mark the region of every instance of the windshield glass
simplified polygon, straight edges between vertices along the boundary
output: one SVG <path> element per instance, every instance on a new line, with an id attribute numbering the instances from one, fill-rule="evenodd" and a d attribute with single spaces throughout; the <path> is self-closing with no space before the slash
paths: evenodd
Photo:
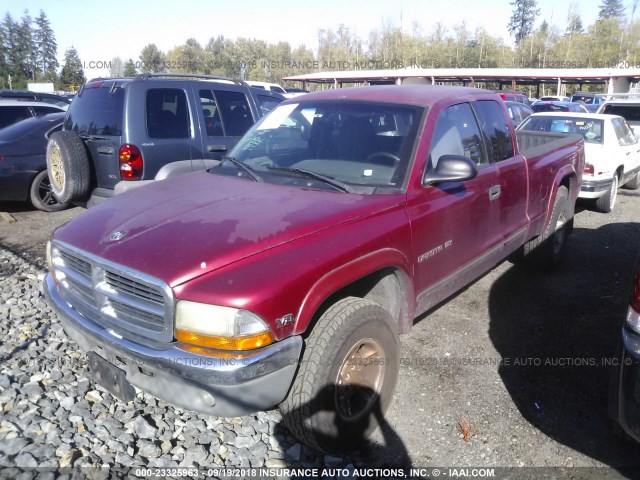
<path id="1" fill-rule="evenodd" d="M 309 101 L 278 106 L 253 127 L 238 143 L 228 155 L 252 169 L 266 182 L 295 185 L 304 187 L 334 189 L 329 183 L 313 177 L 308 172 L 322 176 L 348 186 L 348 190 L 359 193 L 393 192 L 401 189 L 407 172 L 418 125 L 424 109 L 419 107 L 373 103 L 351 102 L 313 102 Z M 223 162 L 220 166 L 212 168 L 211 173 L 244 176 L 232 162 Z"/>
<path id="2" fill-rule="evenodd" d="M 582 135 L 586 143 L 602 144 L 604 140 L 604 129 L 603 120 L 591 118 L 583 117 L 541 116 L 529 116 L 518 128 L 518 130 L 576 134 Z"/>

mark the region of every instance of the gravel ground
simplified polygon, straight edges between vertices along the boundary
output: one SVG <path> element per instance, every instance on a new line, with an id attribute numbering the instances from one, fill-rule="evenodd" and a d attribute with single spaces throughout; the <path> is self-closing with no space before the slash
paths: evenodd
<path id="1" fill-rule="evenodd" d="M 41 294 L 44 244 L 53 227 L 81 213 L 79 209 L 51 214 L 26 210 L 19 206 L 0 204 L 0 210 L 10 211 L 18 222 L 0 224 L 0 478 L 16 478 L 20 466 L 30 479 L 36 467 L 259 467 L 333 467 L 352 472 L 354 468 L 403 466 L 456 468 L 467 467 L 519 467 L 511 471 L 495 470 L 494 478 L 640 478 L 639 446 L 612 436 L 606 412 L 609 369 L 605 363 L 615 357 L 618 328 L 624 315 L 628 280 L 640 237 L 640 193 L 622 190 L 614 214 L 602 215 L 580 207 L 566 263 L 559 272 L 545 276 L 503 263 L 439 308 L 417 320 L 412 333 L 401 338 L 403 360 L 397 391 L 383 428 L 375 434 L 372 442 L 343 457 L 322 456 L 296 442 L 281 425 L 281 415 L 275 410 L 233 419 L 217 418 L 177 409 L 141 392 L 126 405 L 89 381 L 85 354 L 68 338 Z"/>

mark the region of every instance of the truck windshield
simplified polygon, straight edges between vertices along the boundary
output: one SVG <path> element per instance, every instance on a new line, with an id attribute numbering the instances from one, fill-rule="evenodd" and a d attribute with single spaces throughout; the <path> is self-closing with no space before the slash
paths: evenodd
<path id="1" fill-rule="evenodd" d="M 248 166 L 267 182 L 296 185 L 304 187 L 336 190 L 335 186 L 321 180 L 320 176 L 330 179 L 347 186 L 344 191 L 363 193 L 394 192 L 402 188 L 413 149 L 417 130 L 424 108 L 411 106 L 356 102 L 315 102 L 308 101 L 278 106 L 249 130 L 228 155 Z M 230 161 L 211 169 L 212 173 L 242 176 Z M 309 172 L 317 174 L 315 179 Z"/>
<path id="2" fill-rule="evenodd" d="M 529 116 L 518 128 L 518 130 L 529 131 L 548 132 L 574 134 L 578 134 L 582 135 L 586 143 L 603 144 L 603 120 L 585 117 L 544 116 Z"/>

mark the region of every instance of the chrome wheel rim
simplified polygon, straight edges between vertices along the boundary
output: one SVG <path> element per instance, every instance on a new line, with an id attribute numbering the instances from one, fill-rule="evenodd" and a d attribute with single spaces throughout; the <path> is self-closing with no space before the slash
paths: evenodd
<path id="1" fill-rule="evenodd" d="M 48 176 L 45 176 L 40 182 L 38 186 L 38 197 L 43 204 L 51 206 L 59 203 L 53 194 L 51 183 Z"/>
<path id="2" fill-rule="evenodd" d="M 384 359 L 384 351 L 380 343 L 372 338 L 368 338 L 357 342 L 350 350 L 342 363 L 336 379 L 335 402 L 339 416 L 346 421 L 355 422 L 367 415 L 377 400 L 383 383 L 385 371 Z"/>
<path id="3" fill-rule="evenodd" d="M 50 180 L 55 188 L 60 192 L 63 188 L 65 177 L 62 159 L 59 147 L 55 146 L 50 150 Z"/>

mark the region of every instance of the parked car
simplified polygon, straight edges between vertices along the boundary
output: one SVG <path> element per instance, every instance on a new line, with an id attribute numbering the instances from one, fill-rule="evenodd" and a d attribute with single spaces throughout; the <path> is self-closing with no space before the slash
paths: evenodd
<path id="1" fill-rule="evenodd" d="M 534 113 L 531 108 L 521 103 L 517 102 L 509 101 L 505 101 L 505 105 L 507 108 L 510 117 L 515 127 L 519 125 L 529 116 Z"/>
<path id="2" fill-rule="evenodd" d="M 71 100 L 63 96 L 51 93 L 44 93 L 20 90 L 0 90 L 0 99 L 11 99 L 20 100 L 37 101 L 54 105 L 60 107 L 61 109 L 66 110 Z"/>
<path id="3" fill-rule="evenodd" d="M 46 148 L 49 137 L 52 133 L 61 130 L 64 117 L 64 111 L 26 119 L 20 121 L 0 130 L 0 201 L 30 201 L 35 208 L 48 212 L 63 210 L 69 205 L 60 202 L 53 196 L 46 168 Z"/>
<path id="4" fill-rule="evenodd" d="M 415 319 L 516 251 L 533 256 L 535 265 L 551 268 L 559 264 L 572 223 L 584 162 L 583 137 L 515 131 L 502 100 L 494 93 L 475 88 L 405 85 L 360 87 L 314 92 L 282 103 L 245 134 L 224 160 L 209 170 L 170 178 L 114 197 L 57 228 L 47 249 L 50 269 L 43 287 L 49 303 L 56 309 L 68 335 L 86 349 L 95 380 L 116 396 L 130 400 L 136 394 L 132 384 L 172 404 L 213 415 L 234 416 L 280 405 L 285 425 L 302 441 L 324 452 L 352 448 L 376 428 L 393 397 L 400 358 L 398 333 L 408 333 Z"/>
<path id="5" fill-rule="evenodd" d="M 579 103 L 566 102 L 562 101 L 550 101 L 540 100 L 531 106 L 532 110 L 536 113 L 543 112 L 566 112 L 589 113 L 585 107 Z"/>
<path id="6" fill-rule="evenodd" d="M 553 113 L 536 113 L 530 117 L 517 128 L 522 131 L 552 132 L 578 134 L 582 135 L 585 141 L 585 152 L 586 160 L 583 176 L 583 182 L 579 197 L 587 199 L 595 199 L 596 209 L 607 214 L 612 211 L 616 202 L 618 187 L 622 186 L 634 190 L 640 188 L 640 145 L 623 118 L 619 116 L 602 114 Z"/>
<path id="7" fill-rule="evenodd" d="M 495 92 L 499 94 L 501 98 L 505 101 L 510 101 L 520 103 L 527 106 L 531 106 L 530 105 L 529 97 L 523 94 L 518 92 L 510 91 L 495 90 Z"/>
<path id="8" fill-rule="evenodd" d="M 548 95 L 550 96 L 545 96 L 541 97 L 539 101 L 549 102 L 570 102 L 570 98 L 565 96 Z"/>
<path id="9" fill-rule="evenodd" d="M 572 95 L 570 102 L 582 102 L 588 112 L 592 113 L 596 113 L 600 107 L 604 102 L 604 98 L 603 94 L 600 94 L 588 92 L 577 92 Z"/>
<path id="10" fill-rule="evenodd" d="M 640 139 L 640 98 L 636 97 L 635 99 L 626 99 L 610 100 L 605 102 L 598 111 L 597 113 L 618 115 L 623 117 L 631 128 L 638 139 Z"/>
<path id="11" fill-rule="evenodd" d="M 179 168 L 183 171 L 202 169 L 213 159 L 220 159 L 259 118 L 285 98 L 279 93 L 253 88 L 241 81 L 226 78 L 201 75 L 157 74 L 142 74 L 132 78 L 97 79 L 87 82 L 78 92 L 69 108 L 62 132 L 53 134 L 48 145 L 47 163 L 54 193 L 61 201 L 92 205 L 113 196 L 118 184 L 123 182 L 118 191 L 125 191 L 141 181 L 154 179 L 163 166 L 173 162 L 182 161 Z"/>
<path id="12" fill-rule="evenodd" d="M 285 89 L 281 86 L 275 83 L 266 82 L 258 81 L 248 81 L 247 79 L 246 83 L 253 87 L 275 92 L 285 95 L 287 93 Z"/>
<path id="13" fill-rule="evenodd" d="M 0 129 L 8 126 L 21 120 L 40 115 L 45 115 L 49 113 L 64 112 L 63 108 L 42 102 L 15 100 L 5 100 L 0 100 Z"/>

